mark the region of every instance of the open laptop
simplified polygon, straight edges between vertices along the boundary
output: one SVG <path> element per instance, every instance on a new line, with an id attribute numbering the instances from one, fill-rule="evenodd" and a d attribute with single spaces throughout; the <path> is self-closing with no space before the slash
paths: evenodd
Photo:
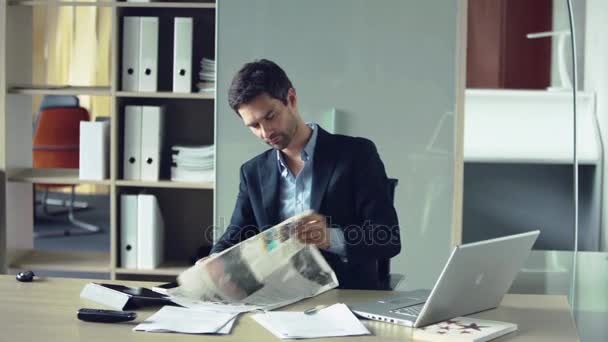
<path id="1" fill-rule="evenodd" d="M 530 232 L 467 244 L 455 247 L 432 290 L 417 290 L 405 292 L 396 292 L 391 296 L 373 301 L 349 305 L 353 312 L 365 318 L 389 322 L 407 326 L 420 327 L 448 319 L 494 308 L 498 306 L 504 295 L 511 285 L 516 275 L 521 268 L 540 232 L 536 230 Z"/>

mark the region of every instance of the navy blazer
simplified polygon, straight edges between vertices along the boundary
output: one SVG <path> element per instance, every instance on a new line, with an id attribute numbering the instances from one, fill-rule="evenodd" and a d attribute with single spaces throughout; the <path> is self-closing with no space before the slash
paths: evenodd
<path id="1" fill-rule="evenodd" d="M 321 250 L 323 255 L 336 274 L 341 288 L 375 289 L 381 286 L 378 277 L 378 260 L 391 258 L 399 253 L 401 248 L 400 234 L 397 215 L 388 191 L 388 181 L 384 166 L 373 143 L 368 139 L 331 134 L 319 127 L 313 162 L 313 170 L 310 209 L 326 216 L 328 227 L 342 229 L 344 233 L 346 251 L 347 255 L 345 259 L 335 254 Z M 211 253 L 219 252 L 279 223 L 279 173 L 275 149 L 270 149 L 243 164 L 240 170 L 240 185 L 235 208 L 229 225 L 219 240 L 213 247 Z"/>

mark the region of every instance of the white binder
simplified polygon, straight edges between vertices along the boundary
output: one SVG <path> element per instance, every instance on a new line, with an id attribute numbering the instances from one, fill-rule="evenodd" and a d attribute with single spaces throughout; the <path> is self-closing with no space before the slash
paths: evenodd
<path id="1" fill-rule="evenodd" d="M 138 227 L 138 195 L 120 195 L 120 207 L 121 211 L 120 218 L 120 265 L 124 268 L 137 268 L 137 249 Z"/>
<path id="2" fill-rule="evenodd" d="M 110 121 L 99 121 L 95 122 L 81 121 L 80 126 L 79 155 L 79 178 L 90 180 L 103 180 L 109 178 L 109 135 Z"/>
<path id="3" fill-rule="evenodd" d="M 159 33 L 159 17 L 140 17 L 140 24 L 139 65 L 139 91 L 157 91 L 158 67 L 158 55 Z"/>
<path id="4" fill-rule="evenodd" d="M 125 106 L 124 120 L 123 155 L 123 179 L 128 180 L 139 180 L 141 173 L 141 153 L 142 131 L 142 106 Z"/>
<path id="5" fill-rule="evenodd" d="M 137 260 L 138 268 L 143 269 L 152 269 L 157 267 L 162 263 L 164 255 L 164 222 L 162 217 L 157 199 L 154 195 L 148 194 L 139 194 L 138 199 L 137 213 L 138 225 L 137 248 Z"/>
<path id="6" fill-rule="evenodd" d="M 161 161 L 161 153 L 163 144 L 164 122 L 164 113 L 162 107 L 148 106 L 142 106 L 141 147 L 141 169 L 140 180 L 155 181 L 159 180 L 160 167 Z"/>
<path id="7" fill-rule="evenodd" d="M 137 91 L 139 87 L 139 79 L 140 39 L 141 22 L 140 17 L 125 16 L 123 19 L 123 31 L 122 54 L 122 90 L 127 91 Z"/>
<path id="8" fill-rule="evenodd" d="M 193 19 L 189 17 L 176 17 L 174 23 L 174 51 L 173 55 L 174 59 L 173 70 L 173 92 L 191 92 L 192 72 L 192 59 L 193 37 Z"/>

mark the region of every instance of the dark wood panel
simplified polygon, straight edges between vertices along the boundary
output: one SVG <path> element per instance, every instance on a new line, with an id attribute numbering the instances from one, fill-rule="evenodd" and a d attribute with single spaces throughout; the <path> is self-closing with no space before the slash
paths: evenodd
<path id="1" fill-rule="evenodd" d="M 467 70 L 467 88 L 504 88 L 527 89 L 544 89 L 550 85 L 551 49 L 551 39 L 541 39 L 531 40 L 526 38 L 526 33 L 545 31 L 550 31 L 552 27 L 552 0 L 469 0 L 468 13 Z"/>

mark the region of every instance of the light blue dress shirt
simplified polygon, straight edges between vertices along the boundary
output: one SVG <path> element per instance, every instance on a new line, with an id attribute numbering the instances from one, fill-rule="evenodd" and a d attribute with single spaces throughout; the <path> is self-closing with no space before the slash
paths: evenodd
<path id="1" fill-rule="evenodd" d="M 310 205 L 312 188 L 313 166 L 313 159 L 317 138 L 318 128 L 316 124 L 307 124 L 313 131 L 311 137 L 301 153 L 301 158 L 304 163 L 304 167 L 296 177 L 292 172 L 283 158 L 283 154 L 278 150 L 276 152 L 280 176 L 279 197 L 279 216 L 281 221 L 311 208 Z M 340 255 L 345 258 L 346 254 L 344 236 L 342 230 L 338 228 L 329 228 L 330 240 L 330 246 L 327 251 Z"/>

